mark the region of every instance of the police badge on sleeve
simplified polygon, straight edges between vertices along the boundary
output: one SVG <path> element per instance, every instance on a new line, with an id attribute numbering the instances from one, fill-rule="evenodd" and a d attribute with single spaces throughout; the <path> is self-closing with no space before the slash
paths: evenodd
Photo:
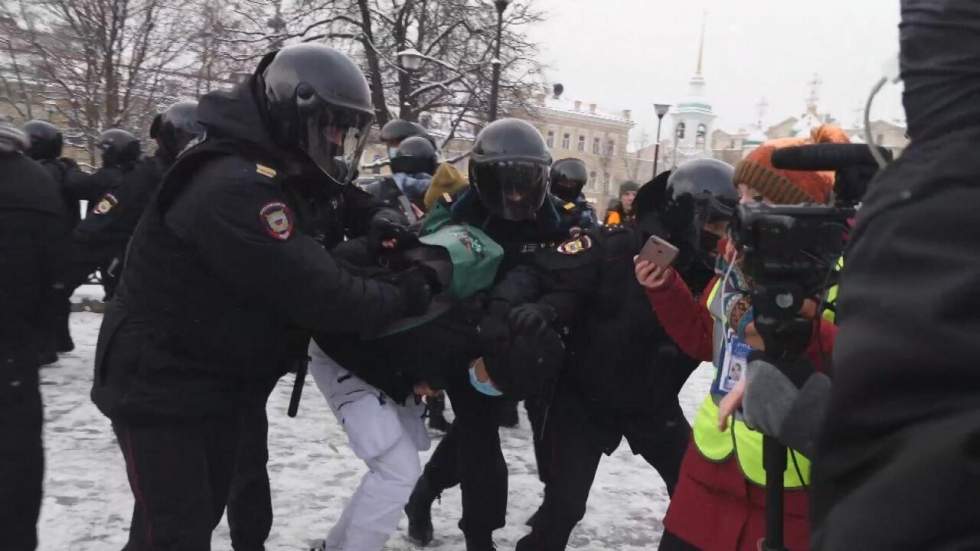
<path id="1" fill-rule="evenodd" d="M 292 214 L 287 205 L 281 202 L 274 202 L 264 205 L 260 211 L 260 219 L 268 234 L 275 239 L 285 241 L 292 235 L 293 227 L 293 219 Z"/>

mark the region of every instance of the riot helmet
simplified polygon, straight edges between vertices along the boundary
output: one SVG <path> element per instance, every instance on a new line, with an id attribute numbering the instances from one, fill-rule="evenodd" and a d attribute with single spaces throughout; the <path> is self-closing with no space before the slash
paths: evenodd
<path id="1" fill-rule="evenodd" d="M 285 149 L 301 153 L 335 183 L 345 185 L 352 180 L 365 145 L 374 115 L 367 81 L 358 66 L 345 54 L 323 45 L 306 43 L 288 46 L 266 55 L 256 70 L 256 82 L 265 110 L 265 120 L 276 144 Z"/>
<path id="2" fill-rule="evenodd" d="M 567 158 L 556 161 L 551 168 L 550 175 L 551 193 L 563 200 L 569 202 L 575 202 L 579 197 L 588 180 L 588 173 L 586 165 L 582 160 L 575 158 Z"/>
<path id="3" fill-rule="evenodd" d="M 53 160 L 58 158 L 62 155 L 63 145 L 63 136 L 61 131 L 55 126 L 47 121 L 37 120 L 31 120 L 24 125 L 23 129 L 30 141 L 30 146 L 27 152 L 28 156 L 35 160 Z"/>
<path id="4" fill-rule="evenodd" d="M 135 135 L 125 130 L 114 128 L 105 131 L 100 135 L 98 146 L 102 153 L 102 162 L 104 167 L 115 167 L 137 162 L 141 153 L 140 141 Z"/>
<path id="5" fill-rule="evenodd" d="M 27 150 L 30 145 L 29 139 L 25 132 L 11 124 L 5 121 L 0 120 L 0 154 L 8 155 L 11 154 L 18 154 Z"/>
<path id="6" fill-rule="evenodd" d="M 507 220 L 529 220 L 534 218 L 547 197 L 550 185 L 549 172 L 551 157 L 543 138 L 536 128 L 523 120 L 508 118 L 489 123 L 476 137 L 469 164 L 469 180 L 476 190 L 484 206 L 493 214 Z"/>
<path id="7" fill-rule="evenodd" d="M 174 161 L 178 155 L 190 142 L 204 135 L 204 130 L 197 119 L 197 102 L 180 102 L 172 105 L 154 118 L 150 128 L 150 137 L 156 141 L 158 146 L 158 151 L 165 160 Z"/>
<path id="8" fill-rule="evenodd" d="M 739 201 L 739 195 L 734 183 L 734 169 L 731 165 L 715 159 L 698 159 L 683 163 L 670 173 L 665 192 L 664 221 L 671 229 L 678 229 L 692 224 L 698 228 L 707 223 L 730 220 Z"/>
<path id="9" fill-rule="evenodd" d="M 397 150 L 400 144 L 405 140 L 412 137 L 420 137 L 424 138 L 432 144 L 433 148 L 436 148 L 435 141 L 425 128 L 417 123 L 408 121 L 401 119 L 393 119 L 384 125 L 381 130 L 380 137 L 381 141 L 386 145 L 389 158 L 394 158 L 397 154 Z"/>
<path id="10" fill-rule="evenodd" d="M 391 160 L 391 170 L 395 173 L 417 174 L 422 173 L 430 175 L 435 173 L 438 163 L 438 158 L 435 149 L 429 141 L 422 137 L 417 136 L 408 138 L 399 145 L 395 155 Z"/>

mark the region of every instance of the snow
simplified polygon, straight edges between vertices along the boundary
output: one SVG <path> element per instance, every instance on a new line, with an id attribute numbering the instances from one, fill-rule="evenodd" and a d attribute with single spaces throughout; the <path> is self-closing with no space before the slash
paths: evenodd
<path id="1" fill-rule="evenodd" d="M 72 313 L 71 324 L 77 348 L 51 367 L 42 368 L 42 388 L 45 404 L 46 483 L 39 529 L 41 551 L 121 549 L 126 539 L 132 504 L 123 462 L 109 424 L 89 400 L 93 353 L 102 315 L 91 312 Z M 290 420 L 285 414 L 293 377 L 285 377 L 269 401 L 270 472 L 275 519 L 267 550 L 303 550 L 313 541 L 324 537 L 366 468 L 346 446 L 346 437 L 309 380 L 298 417 Z M 624 445 L 601 463 L 585 517 L 573 533 L 568 549 L 637 551 L 655 549 L 662 530 L 661 522 L 667 506 L 667 492 L 657 473 Z M 513 549 L 517 540 L 529 531 L 524 522 L 540 505 L 541 485 L 537 479 L 528 422 L 521 407 L 522 419 L 518 429 L 501 429 L 502 444 L 511 474 L 507 526 L 494 534 L 499 549 Z M 457 488 L 446 491 L 433 510 L 436 540 L 427 551 L 459 551 L 464 545 L 456 524 L 460 508 L 460 493 Z M 703 365 L 690 379 L 681 394 L 682 404 L 689 419 L 710 383 L 710 369 Z M 405 519 L 385 549 L 406 551 L 416 549 L 405 536 Z M 215 532 L 212 546 L 217 550 L 230 549 L 227 527 L 223 520 Z M 88 287 L 85 294 L 91 298 L 102 298 L 97 287 Z"/>

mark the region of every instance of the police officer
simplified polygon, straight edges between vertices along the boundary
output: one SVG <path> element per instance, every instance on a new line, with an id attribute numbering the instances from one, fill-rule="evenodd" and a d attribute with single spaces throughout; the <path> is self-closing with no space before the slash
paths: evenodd
<path id="1" fill-rule="evenodd" d="M 311 331 L 370 332 L 400 317 L 425 311 L 432 293 L 422 269 L 408 267 L 389 283 L 356 277 L 338 265 L 307 228 L 310 197 L 347 187 L 367 136 L 373 112 L 367 82 L 354 62 L 336 50 L 318 44 L 293 45 L 264 56 L 251 79 L 228 92 L 212 92 L 201 99 L 197 116 L 208 138 L 183 154 L 165 178 L 134 234 L 119 290 L 106 312 L 96 353 L 93 400 L 113 424 L 126 464 L 135 501 L 129 544 L 132 548 L 209 550 L 211 534 L 224 509 L 243 438 L 263 429 L 241 423 L 263 408 L 276 379 L 305 358 Z"/>
<path id="2" fill-rule="evenodd" d="M 590 229 L 597 226 L 597 217 L 593 206 L 587 200 L 582 192 L 588 181 L 588 173 L 586 165 L 582 160 L 575 158 L 566 158 L 556 161 L 552 166 L 550 175 L 551 183 L 551 193 L 566 202 L 562 208 L 570 213 L 572 219 L 577 218 L 577 226 L 582 229 Z"/>
<path id="3" fill-rule="evenodd" d="M 555 551 L 565 549 L 571 530 L 584 515 L 590 489 L 602 455 L 614 452 L 624 436 L 635 454 L 639 454 L 658 471 L 672 494 L 691 432 L 679 405 L 677 393 L 699 362 L 682 354 L 660 325 L 633 273 L 633 259 L 651 235 L 678 241 L 683 252 L 676 266 L 686 280 L 707 283 L 714 271 L 712 262 L 691 248 L 690 229 L 705 222 L 730 219 L 739 198 L 732 182 L 733 167 L 714 160 L 690 161 L 673 172 L 667 185 L 669 228 L 656 205 L 657 188 L 667 173 L 639 189 L 636 199 L 637 224 L 607 226 L 592 234 L 598 254 L 592 258 L 598 263 L 592 293 L 578 324 L 573 327 L 566 367 L 550 405 L 541 444 L 545 487 L 545 500 L 531 522 L 532 532 L 517 544 L 518 551 Z M 706 244 L 714 251 L 717 242 Z"/>
<path id="4" fill-rule="evenodd" d="M 478 136 L 473 147 L 469 168 L 470 187 L 454 201 L 441 203 L 427 216 L 444 217 L 480 228 L 504 248 L 504 258 L 497 277 L 500 281 L 519 268 L 536 265 L 541 250 L 556 251 L 569 237 L 561 216 L 562 201 L 548 194 L 551 156 L 539 132 L 528 123 L 514 119 L 502 119 L 488 125 Z M 409 521 L 409 535 L 423 545 L 432 541 L 431 505 L 442 491 L 457 484 L 461 484 L 463 509 L 460 524 L 469 551 L 493 549 L 492 532 L 504 525 L 507 499 L 507 470 L 500 447 L 497 424 L 500 399 L 477 390 L 464 369 L 448 380 L 448 392 L 453 403 L 456 419 L 427 464 L 406 508 Z M 525 308 L 515 309 L 519 301 L 495 303 L 491 301 L 488 312 L 492 315 L 498 308 L 520 332 L 537 323 L 547 325 L 556 322 L 574 308 L 574 292 L 556 292 L 553 304 L 528 304 Z"/>
<path id="5" fill-rule="evenodd" d="M 424 211 L 424 198 L 438 166 L 438 156 L 435 148 L 430 141 L 420 136 L 414 136 L 403 140 L 397 148 L 394 155 L 390 160 L 391 177 L 383 177 L 364 185 L 363 188 L 387 206 L 400 210 L 411 223 L 420 219 Z"/>
<path id="6" fill-rule="evenodd" d="M 26 123 L 23 128 L 30 141 L 30 147 L 27 151 L 27 155 L 42 165 L 57 184 L 69 218 L 65 229 L 68 235 L 80 223 L 80 200 L 96 202 L 102 190 L 99 179 L 84 173 L 72 159 L 63 156 L 63 134 L 57 127 L 47 121 L 33 120 Z M 51 343 L 46 353 L 51 360 L 55 352 L 67 352 L 74 349 L 69 328 L 70 302 L 70 291 L 63 293 L 61 307 L 52 321 L 51 332 Z"/>
<path id="7" fill-rule="evenodd" d="M 132 134 L 122 129 L 110 129 L 101 134 L 98 147 L 102 152 L 103 167 L 90 176 L 81 178 L 89 190 L 97 193 L 97 199 L 89 204 L 89 210 L 84 220 L 77 225 L 72 234 L 71 261 L 62 279 L 69 297 L 88 277 L 98 269 L 107 298 L 111 298 L 115 287 L 122 260 L 121 253 L 139 217 L 139 209 L 116 208 L 120 203 L 121 190 L 140 164 L 140 141 Z M 159 181 L 159 176 L 141 174 L 139 178 L 148 180 L 155 183 Z M 124 194 L 129 204 L 134 202 L 129 196 L 135 189 Z M 140 184 L 137 188 L 145 190 L 147 186 Z M 147 197 L 139 201 L 145 206 Z"/>
<path id="8" fill-rule="evenodd" d="M 436 146 L 434 138 L 430 135 L 426 129 L 417 123 L 400 119 L 393 119 L 384 125 L 381 130 L 380 137 L 381 141 L 386 145 L 389 159 L 394 159 L 397 155 L 397 150 L 401 143 L 405 140 L 412 137 L 422 137 L 431 143 L 434 148 Z"/>
<path id="9" fill-rule="evenodd" d="M 41 504 L 43 472 L 42 425 L 43 416 L 38 373 L 38 354 L 45 346 L 47 316 L 58 307 L 52 287 L 55 281 L 67 217 L 57 185 L 44 168 L 24 155 L 29 143 L 25 134 L 7 123 L 0 123 L 0 305 L 0 456 L 0 535 L 5 549 L 32 550 L 37 546 L 36 524 Z"/>

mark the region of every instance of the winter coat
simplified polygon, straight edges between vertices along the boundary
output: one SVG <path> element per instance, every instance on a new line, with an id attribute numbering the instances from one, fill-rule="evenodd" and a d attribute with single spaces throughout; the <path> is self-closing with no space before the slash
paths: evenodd
<path id="1" fill-rule="evenodd" d="M 747 480 L 734 453 L 718 463 L 707 459 L 692 441 L 682 463 L 680 478 L 665 519 L 665 528 L 673 534 L 704 551 L 756 551 L 759 540 L 765 536 L 765 488 Z M 658 290 L 647 290 L 648 300 L 667 332 L 684 352 L 702 361 L 716 361 L 715 322 L 707 306 L 711 292 L 720 281 L 719 277 L 710 283 L 700 299 L 695 299 L 682 279 L 672 272 L 667 284 Z M 786 546 L 793 551 L 809 549 L 808 497 L 803 489 L 784 491 L 784 525 Z M 812 339 L 807 354 L 815 364 L 822 365 L 824 353 L 832 347 L 835 333 L 832 323 L 820 321 L 820 336 Z"/>
<path id="2" fill-rule="evenodd" d="M 980 330 L 980 218 L 976 217 L 980 196 L 980 157 L 976 153 L 980 137 L 980 4 L 974 0 L 902 0 L 901 61 L 910 146 L 874 180 L 858 214 L 842 278 L 838 308 L 841 333 L 834 352 L 834 382 L 829 414 L 816 455 L 813 493 L 814 547 L 825 551 L 857 546 L 865 550 L 980 549 L 976 496 L 980 493 L 977 436 L 980 431 L 980 370 L 976 369 Z"/>
<path id="3" fill-rule="evenodd" d="M 287 175 L 289 153 L 278 149 L 266 132 L 249 82 L 230 91 L 207 94 L 199 104 L 198 117 L 208 131 L 208 140 L 185 152 L 169 172 L 142 219 L 133 238 L 117 297 L 108 305 L 96 352 L 93 400 L 106 416 L 131 420 L 189 419 L 227 414 L 241 401 L 263 399 L 269 384 L 306 357 L 311 332 L 369 332 L 402 316 L 406 303 L 394 285 L 355 277 L 339 265 L 312 234 L 318 231 L 305 216 L 310 189 L 326 189 L 327 181 L 313 181 L 315 170 L 299 176 Z"/>

